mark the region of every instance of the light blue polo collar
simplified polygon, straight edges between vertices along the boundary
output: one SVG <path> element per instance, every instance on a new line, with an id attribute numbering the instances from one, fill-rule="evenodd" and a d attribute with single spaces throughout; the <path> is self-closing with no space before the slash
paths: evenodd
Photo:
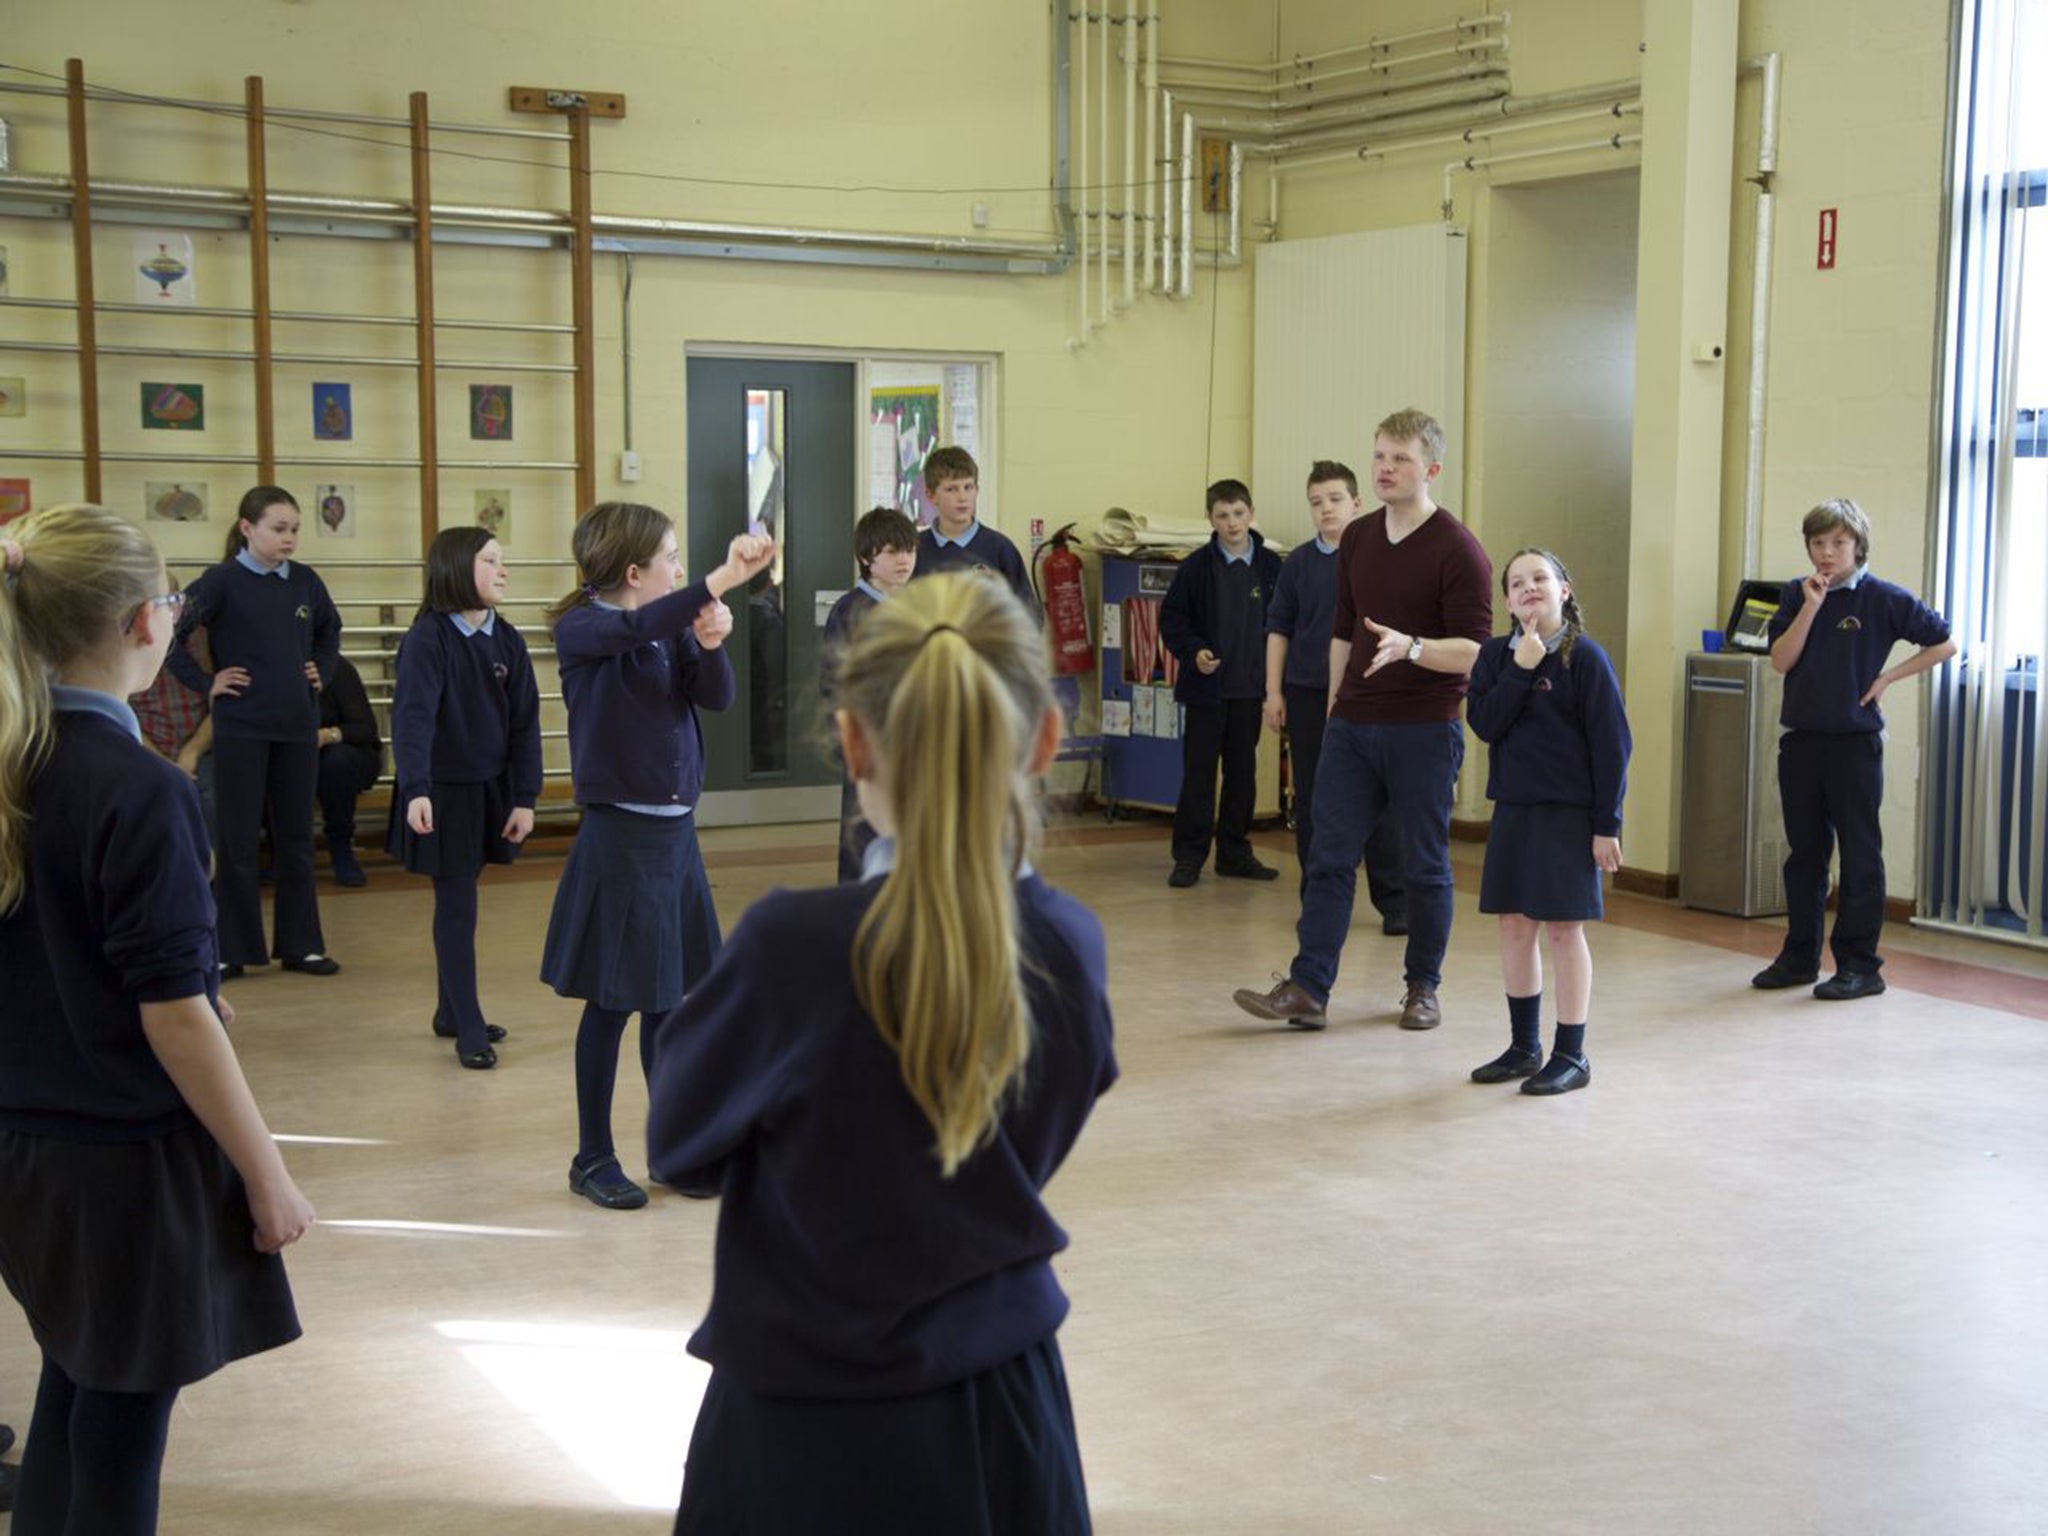
<path id="1" fill-rule="evenodd" d="M 94 713 L 113 721 L 139 742 L 142 738 L 138 717 L 126 701 L 97 690 L 61 684 L 51 684 L 51 691 L 53 708 L 59 712 Z"/>

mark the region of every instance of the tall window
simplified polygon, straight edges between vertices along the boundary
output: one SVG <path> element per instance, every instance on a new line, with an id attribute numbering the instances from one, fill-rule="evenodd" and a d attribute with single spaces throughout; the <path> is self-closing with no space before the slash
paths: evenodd
<path id="1" fill-rule="evenodd" d="M 1967 0 L 1962 6 L 1947 238 L 1940 474 L 1934 597 L 1953 622 L 1963 656 L 1935 682 L 1920 895 L 1922 912 L 1939 921 L 2044 945 L 2044 827 L 2048 822 L 2048 720 L 2038 705 L 2042 658 L 2048 654 L 2048 99 L 2037 83 L 2048 76 L 2048 5 L 2041 0 Z"/>

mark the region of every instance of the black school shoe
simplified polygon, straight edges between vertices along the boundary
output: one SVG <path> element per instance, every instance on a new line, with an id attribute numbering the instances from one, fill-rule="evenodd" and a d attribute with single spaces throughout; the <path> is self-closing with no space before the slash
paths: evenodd
<path id="1" fill-rule="evenodd" d="M 458 1029 L 443 1011 L 437 1010 L 432 1020 L 432 1032 L 436 1037 L 448 1039 L 458 1038 Z M 508 1031 L 504 1028 L 494 1024 L 486 1024 L 487 1041 L 494 1044 L 507 1039 Z"/>
<path id="2" fill-rule="evenodd" d="M 279 962 L 284 970 L 317 976 L 330 976 L 338 973 L 341 968 L 338 962 L 323 954 L 314 954 L 295 959 L 284 959 Z"/>
<path id="3" fill-rule="evenodd" d="M 1511 1046 L 1506 1052 L 1470 1072 L 1471 1082 L 1482 1084 L 1493 1084 L 1529 1077 L 1543 1066 L 1543 1058 L 1540 1050 L 1524 1049 Z"/>
<path id="4" fill-rule="evenodd" d="M 1813 996 L 1823 1000 L 1852 1000 L 1881 994 L 1888 989 L 1880 974 L 1873 972 L 1855 972 L 1837 971 L 1833 976 L 1813 988 Z"/>
<path id="5" fill-rule="evenodd" d="M 1277 880 L 1279 870 L 1262 862 L 1254 855 L 1247 853 L 1228 860 L 1219 859 L 1215 867 L 1218 877 L 1240 878 L 1261 881 Z"/>
<path id="6" fill-rule="evenodd" d="M 646 1191 L 627 1177 L 615 1156 L 609 1154 L 588 1164 L 580 1157 L 573 1160 L 569 1174 L 569 1187 L 572 1193 L 579 1195 L 606 1209 L 626 1210 L 641 1208 L 649 1202 Z"/>
<path id="7" fill-rule="evenodd" d="M 1180 889 L 1190 888 L 1197 884 L 1200 877 L 1201 867 L 1199 863 L 1182 861 L 1175 864 L 1168 880 L 1169 887 Z"/>
<path id="8" fill-rule="evenodd" d="M 1551 1096 L 1584 1088 L 1590 1081 L 1590 1058 L 1553 1051 L 1548 1062 L 1542 1069 L 1522 1083 L 1520 1092 L 1534 1096 Z"/>
<path id="9" fill-rule="evenodd" d="M 477 1051 L 465 1053 L 458 1049 L 456 1054 L 459 1063 L 463 1068 L 471 1070 L 493 1070 L 498 1062 L 497 1054 L 491 1045 L 487 1044 Z"/>
<path id="10" fill-rule="evenodd" d="M 1818 969 L 1802 971 L 1793 969 L 1775 960 L 1751 978 L 1751 985 L 1757 989 L 1774 990 L 1811 985 L 1818 979 Z"/>

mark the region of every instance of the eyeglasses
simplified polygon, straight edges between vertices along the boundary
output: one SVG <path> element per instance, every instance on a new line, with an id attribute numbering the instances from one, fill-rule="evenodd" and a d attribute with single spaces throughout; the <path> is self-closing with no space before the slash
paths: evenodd
<path id="1" fill-rule="evenodd" d="M 124 634 L 132 631 L 143 610 L 150 608 L 166 608 L 174 618 L 181 612 L 185 602 L 185 593 L 180 590 L 153 596 L 137 607 L 122 628 Z"/>

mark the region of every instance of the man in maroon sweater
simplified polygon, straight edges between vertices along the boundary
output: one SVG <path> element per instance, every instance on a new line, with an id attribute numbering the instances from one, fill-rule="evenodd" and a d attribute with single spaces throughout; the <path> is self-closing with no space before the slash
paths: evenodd
<path id="1" fill-rule="evenodd" d="M 1365 844 L 1384 815 L 1396 825 L 1410 895 L 1401 1027 L 1428 1030 L 1441 1022 L 1436 994 L 1454 911 L 1448 825 L 1464 747 L 1461 707 L 1470 670 L 1492 629 L 1491 564 L 1475 536 L 1430 497 L 1431 483 L 1440 470 L 1446 437 L 1436 420 L 1413 409 L 1395 413 L 1377 427 L 1373 459 L 1374 488 L 1383 505 L 1345 528 L 1339 550 L 1339 590 L 1331 642 L 1330 715 L 1318 767 L 1310 859 L 1297 929 L 1299 949 L 1288 974 L 1269 991 L 1238 990 L 1234 1000 L 1253 1016 L 1321 1030 L 1352 913 L 1358 866 Z"/>

